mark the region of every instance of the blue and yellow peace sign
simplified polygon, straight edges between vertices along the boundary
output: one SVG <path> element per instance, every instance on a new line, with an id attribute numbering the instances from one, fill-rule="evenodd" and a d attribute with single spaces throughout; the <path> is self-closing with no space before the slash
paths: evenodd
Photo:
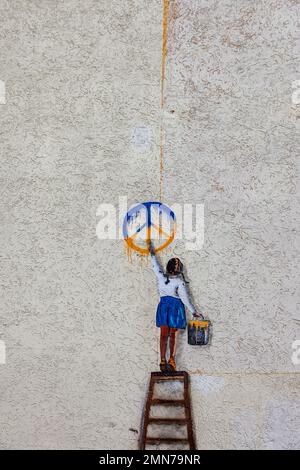
<path id="1" fill-rule="evenodd" d="M 149 254 L 148 240 L 158 240 L 154 249 L 155 252 L 161 251 L 166 247 L 174 240 L 176 229 L 176 218 L 174 212 L 167 206 L 159 202 L 145 202 L 136 205 L 129 210 L 124 218 L 123 227 L 123 235 L 126 242 L 130 248 L 142 254 Z M 138 244 L 138 239 L 142 240 L 142 244 Z M 146 248 L 144 247 L 146 240 Z"/>

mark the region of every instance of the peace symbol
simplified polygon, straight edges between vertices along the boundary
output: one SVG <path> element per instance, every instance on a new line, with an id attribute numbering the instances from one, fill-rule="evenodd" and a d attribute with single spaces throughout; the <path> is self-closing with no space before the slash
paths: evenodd
<path id="1" fill-rule="evenodd" d="M 154 239 L 158 241 L 154 249 L 155 252 L 161 251 L 166 247 L 174 240 L 176 229 L 176 218 L 174 212 L 167 206 L 160 202 L 155 202 L 151 201 L 138 204 L 130 209 L 125 216 L 123 224 L 123 233 L 124 239 L 130 248 L 142 254 L 149 254 L 149 249 L 147 244 L 146 248 L 136 243 L 138 237 L 142 238 L 143 243 Z M 166 230 L 163 224 L 168 225 Z"/>

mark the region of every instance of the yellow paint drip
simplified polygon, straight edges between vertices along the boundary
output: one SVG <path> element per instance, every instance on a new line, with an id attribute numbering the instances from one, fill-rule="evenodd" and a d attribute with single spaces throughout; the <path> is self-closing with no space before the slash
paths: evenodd
<path id="1" fill-rule="evenodd" d="M 161 111 L 160 134 L 160 176 L 159 193 L 160 201 L 162 201 L 163 193 L 163 180 L 164 158 L 165 132 L 163 126 L 163 112 L 165 99 L 164 96 L 164 89 L 166 69 L 167 44 L 168 30 L 169 6 L 170 0 L 164 0 L 163 7 L 163 21 L 162 44 L 162 54 L 161 77 L 160 103 Z"/>
<path id="2" fill-rule="evenodd" d="M 165 70 L 167 51 L 167 42 L 168 24 L 169 4 L 169 0 L 164 0 L 163 11 L 163 25 L 162 46 L 162 60 L 161 81 L 161 108 L 163 108 L 164 104 L 164 86 L 165 74 Z"/>
<path id="3" fill-rule="evenodd" d="M 125 252 L 127 256 L 129 262 L 132 263 L 132 253 L 133 251 L 131 247 L 127 244 L 126 240 L 124 240 L 124 244 Z"/>

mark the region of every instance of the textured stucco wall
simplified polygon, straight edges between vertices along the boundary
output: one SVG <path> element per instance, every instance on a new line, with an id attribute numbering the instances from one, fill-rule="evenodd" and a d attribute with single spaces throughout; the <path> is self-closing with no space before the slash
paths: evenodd
<path id="1" fill-rule="evenodd" d="M 299 214 L 296 190 L 296 112 L 291 100 L 292 83 L 299 78 L 295 45 L 297 0 L 234 1 L 176 0 L 169 18 L 164 110 L 161 116 L 160 93 L 163 7 L 161 0 L 63 0 L 0 0 L 0 79 L 6 83 L 6 104 L 0 104 L 1 168 L 1 306 L 0 339 L 6 343 L 6 364 L 0 364 L 0 448 L 137 448 L 137 434 L 130 429 L 139 429 L 149 372 L 158 366 L 158 333 L 153 321 L 158 297 L 150 265 L 134 257 L 130 264 L 121 241 L 101 241 L 96 238 L 97 208 L 101 202 L 117 204 L 119 196 L 128 196 L 128 203 L 158 199 L 162 176 L 164 203 L 205 203 L 205 243 L 201 252 L 187 251 L 180 241 L 160 257 L 164 263 L 171 252 L 178 253 L 186 265 L 195 302 L 213 321 L 213 339 L 210 348 L 189 348 L 182 333 L 177 363 L 189 371 L 198 448 L 299 448 L 299 367 L 291 362 L 293 340 L 300 339 L 297 305 L 298 228 Z M 147 126 L 151 135 L 150 146 L 142 154 L 132 143 L 132 134 L 136 126 Z M 163 175 L 160 171 L 159 140 L 161 118 L 166 134 Z"/>

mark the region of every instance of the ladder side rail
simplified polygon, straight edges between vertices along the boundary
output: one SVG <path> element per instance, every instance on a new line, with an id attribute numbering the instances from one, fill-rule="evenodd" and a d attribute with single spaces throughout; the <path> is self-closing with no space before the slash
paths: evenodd
<path id="1" fill-rule="evenodd" d="M 191 412 L 190 400 L 188 375 L 184 376 L 184 392 L 185 410 L 185 414 L 187 421 L 187 427 L 188 437 L 190 448 L 190 450 L 196 450 L 196 448 L 194 438 L 192 419 Z"/>
<path id="2" fill-rule="evenodd" d="M 154 391 L 154 387 L 155 383 L 152 376 L 151 375 L 150 381 L 145 409 L 144 414 L 142 428 L 142 433 L 140 443 L 140 450 L 145 450 L 146 442 L 147 430 L 149 422 L 151 404 Z"/>

